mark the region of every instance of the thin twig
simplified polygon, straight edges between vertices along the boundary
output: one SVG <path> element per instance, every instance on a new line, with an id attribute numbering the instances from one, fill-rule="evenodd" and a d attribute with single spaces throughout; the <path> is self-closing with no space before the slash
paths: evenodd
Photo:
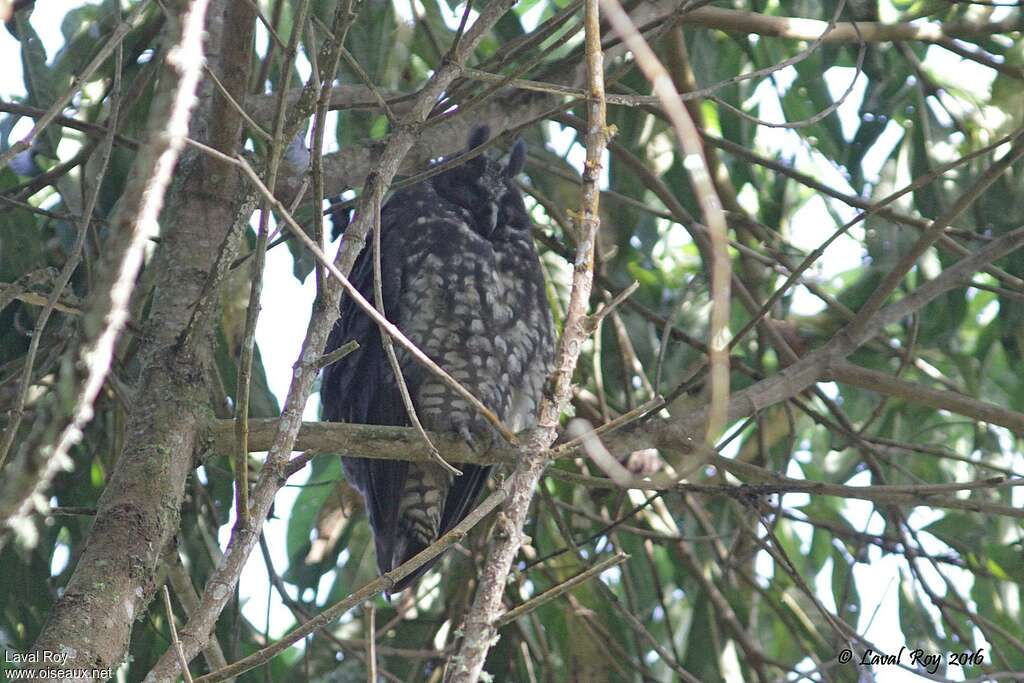
<path id="1" fill-rule="evenodd" d="M 394 112 L 383 95 L 366 72 L 355 58 L 348 50 L 343 48 L 341 52 L 341 56 L 357 75 L 357 76 L 367 88 L 389 121 L 393 124 L 398 120 Z M 330 90 L 328 90 L 325 99 L 329 99 Z"/>
<path id="2" fill-rule="evenodd" d="M 616 566 L 628 560 L 631 556 L 623 552 L 618 552 L 613 556 L 593 565 L 585 570 L 561 583 L 554 586 L 507 612 L 499 618 L 497 624 L 499 628 L 509 623 L 570 591 L 577 586 L 602 573 L 606 570 Z"/>
<path id="3" fill-rule="evenodd" d="M 236 100 L 231 95 L 214 72 L 214 71 L 204 64 L 204 70 L 207 76 L 211 79 L 218 91 L 232 107 L 250 127 L 251 131 L 266 141 L 273 141 L 273 136 L 247 114 L 244 108 L 240 106 Z"/>
<path id="4" fill-rule="evenodd" d="M 754 34 L 788 39 L 809 41 L 821 38 L 825 43 L 886 42 L 939 42 L 945 39 L 963 37 L 984 36 L 1020 30 L 1022 21 L 1019 17 L 1013 16 L 998 22 L 972 21 L 933 23 L 922 23 L 840 22 L 830 30 L 828 22 L 795 17 L 779 16 L 713 7 L 702 7 L 685 14 L 683 20 L 688 26 L 697 26 L 744 34 Z"/>
<path id="5" fill-rule="evenodd" d="M 81 151 L 69 160 L 52 168 L 46 174 L 4 191 L 20 194 L 28 187 L 35 187 L 38 182 L 46 182 L 47 178 L 62 176 L 73 166 L 84 160 L 87 147 L 83 147 Z M 85 133 L 91 138 L 102 138 L 108 133 L 108 128 L 98 124 L 61 115 L 54 118 L 52 122 L 62 127 L 78 130 Z M 37 119 L 40 119 L 47 115 L 48 111 L 16 102 L 0 101 L 0 111 Z M 136 139 L 128 137 L 120 133 L 114 133 L 114 144 L 136 151 L 142 143 Z"/>
<path id="6" fill-rule="evenodd" d="M 265 199 L 260 213 L 248 304 L 238 366 L 235 407 L 236 433 L 237 445 L 233 456 L 236 491 L 236 524 L 244 529 L 250 524 L 248 469 L 248 418 L 251 387 L 252 365 L 255 353 L 255 334 L 260 308 L 265 260 L 269 234 L 270 211 Z M 308 6 L 308 0 L 299 0 L 282 69 L 284 85 L 278 99 L 267 162 L 266 186 L 271 194 L 276 186 L 277 177 L 284 153 L 291 140 L 285 140 L 283 136 L 287 106 L 285 95 L 287 91 Z"/>
<path id="7" fill-rule="evenodd" d="M 54 101 L 44 115 L 40 116 L 31 130 L 26 136 L 0 153 L 0 168 L 4 168 L 14 157 L 30 147 L 35 138 L 51 123 L 55 120 L 88 80 L 103 64 L 115 49 L 119 49 L 124 38 L 139 25 L 142 16 L 150 4 L 147 0 L 138 3 L 102 43 L 95 56 L 73 79 L 70 87 Z"/>
<path id="8" fill-rule="evenodd" d="M 591 436 L 596 436 L 622 428 L 662 408 L 665 404 L 664 397 L 656 396 L 643 404 L 597 427 L 581 433 L 551 449 L 552 457 L 561 457 L 577 450 L 584 444 L 584 438 Z"/>
<path id="9" fill-rule="evenodd" d="M 173 648 L 177 656 L 185 682 L 188 683 L 193 683 L 193 679 L 188 668 L 188 663 L 185 659 L 174 621 L 174 617 L 168 588 L 165 583 L 162 588 L 163 599 Z"/>
<path id="10" fill-rule="evenodd" d="M 981 401 L 957 392 L 936 389 L 889 374 L 843 361 L 832 364 L 829 369 L 834 380 L 887 396 L 893 396 L 911 402 L 970 417 L 979 421 L 1003 426 L 1011 430 L 1016 434 L 1024 434 L 1024 413 L 992 403 Z"/>
<path id="11" fill-rule="evenodd" d="M 320 368 L 324 368 L 338 361 L 347 356 L 360 347 L 359 343 L 355 340 L 351 340 L 333 351 L 322 356 L 318 363 Z"/>
<path id="12" fill-rule="evenodd" d="M 258 3 L 254 0 L 243 0 L 254 12 L 259 21 L 262 23 L 275 44 L 282 49 L 286 47 L 285 43 L 276 30 L 273 25 L 263 14 L 259 7 Z"/>
<path id="13" fill-rule="evenodd" d="M 614 311 L 628 299 L 639 287 L 639 283 L 634 280 L 631 284 L 619 292 L 593 314 L 589 318 L 588 324 L 594 329 L 608 315 Z"/>
<path id="14" fill-rule="evenodd" d="M 77 226 L 77 235 L 64 265 L 56 279 L 43 309 L 36 320 L 28 351 L 25 356 L 23 373 L 15 404 L 9 413 L 8 421 L 0 447 L 0 469 L 2 469 L 12 446 L 22 419 L 31 383 L 33 369 L 40 342 L 45 336 L 45 327 L 81 261 L 92 214 L 98 201 L 102 183 L 112 152 L 113 140 L 117 126 L 121 99 L 121 76 L 123 52 L 121 44 L 117 43 L 109 114 L 107 132 L 100 147 L 95 184 L 88 196 Z M 44 469 L 44 475 L 39 483 L 44 485 L 49 481 Z M 62 466 L 59 455 L 51 456 Z M 83 174 L 83 185 L 88 185 L 88 178 Z"/>
<path id="15" fill-rule="evenodd" d="M 313 118 L 313 132 L 311 146 L 311 162 L 310 167 L 313 184 L 313 194 L 311 200 L 315 217 L 313 233 L 316 244 L 323 249 L 325 243 L 323 229 L 323 217 L 317 214 L 322 211 L 325 195 L 323 171 L 323 149 L 326 137 L 326 122 L 329 106 L 331 87 L 337 74 L 341 58 L 345 51 L 344 44 L 347 34 L 355 19 L 355 0 L 344 0 L 336 5 L 332 24 L 334 31 L 326 30 L 328 38 L 322 47 L 324 64 L 320 64 L 321 56 L 310 50 L 310 57 L 313 68 L 313 74 L 318 92 Z M 315 281 L 317 298 L 321 298 L 324 281 L 324 271 L 318 264 L 315 268 Z M 312 22 L 310 32 L 312 44 Z"/>
<path id="16" fill-rule="evenodd" d="M 943 234 L 944 230 L 972 204 L 1018 160 L 1024 155 L 1024 129 L 1019 129 L 1011 147 L 1002 157 L 983 171 L 975 182 L 960 195 L 950 208 L 941 214 L 921 235 L 912 247 L 901 255 L 900 259 L 886 274 L 876 288 L 858 310 L 855 318 L 845 326 L 839 334 L 857 336 L 872 323 L 872 319 L 906 275 L 914 266 L 922 254 Z"/>
<path id="17" fill-rule="evenodd" d="M 366 637 L 367 683 L 377 683 L 377 671 L 376 640 L 375 617 L 376 611 L 372 600 L 368 600 L 364 605 Z"/>

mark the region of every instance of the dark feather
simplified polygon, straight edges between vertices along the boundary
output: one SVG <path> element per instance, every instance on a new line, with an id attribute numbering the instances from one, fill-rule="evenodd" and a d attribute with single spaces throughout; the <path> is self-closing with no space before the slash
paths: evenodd
<path id="1" fill-rule="evenodd" d="M 475 128 L 471 133 L 467 149 L 472 150 L 486 143 L 490 136 L 490 130 L 488 126 L 484 125 Z"/>
<path id="2" fill-rule="evenodd" d="M 517 138 L 510 153 L 506 173 L 509 178 L 512 178 L 519 174 L 524 168 L 526 159 L 526 142 L 521 138 Z"/>

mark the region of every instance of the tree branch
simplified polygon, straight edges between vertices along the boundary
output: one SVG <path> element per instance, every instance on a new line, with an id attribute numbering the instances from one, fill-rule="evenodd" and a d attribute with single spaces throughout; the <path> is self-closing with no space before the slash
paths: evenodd
<path id="1" fill-rule="evenodd" d="M 103 43 L 95 56 L 81 71 L 73 77 L 71 87 L 62 94 L 37 120 L 34 126 L 26 136 L 0 153 L 0 168 L 4 168 L 16 155 L 29 148 L 35 139 L 50 123 L 59 118 L 61 113 L 94 73 L 98 70 L 126 36 L 140 24 L 149 2 L 139 2 Z"/>
<path id="2" fill-rule="evenodd" d="M 465 537 L 468 532 L 505 500 L 508 494 L 507 487 L 496 490 L 458 524 L 431 544 L 404 563 L 360 588 L 297 627 L 274 643 L 224 668 L 196 679 L 196 683 L 215 683 L 238 675 L 259 666 L 287 650 L 294 643 L 323 628 L 353 608 L 386 590 L 393 588 L 394 584 L 434 558 Z"/>
<path id="3" fill-rule="evenodd" d="M 827 343 L 776 374 L 733 394 L 729 409 L 729 423 L 741 419 L 782 401 L 793 398 L 828 374 L 829 365 L 841 361 L 887 326 L 898 322 L 944 293 L 969 281 L 972 274 L 1024 245 L 1024 228 L 1018 228 L 998 238 L 945 270 L 939 275 L 864 321 L 853 330 L 843 329 Z M 692 435 L 703 426 L 707 418 L 707 407 L 688 411 L 686 415 L 674 416 L 671 422 L 651 421 L 634 429 L 609 435 L 605 440 L 610 450 L 617 450 L 616 441 L 622 439 L 635 444 L 637 434 L 646 433 L 652 445 L 659 448 L 676 449 L 692 441 Z"/>
<path id="4" fill-rule="evenodd" d="M 830 378 L 840 382 L 885 395 L 897 397 L 907 401 L 970 417 L 977 420 L 1006 427 L 1018 435 L 1024 435 L 1024 414 L 1001 406 L 983 401 L 952 391 L 936 389 L 882 372 L 862 367 L 846 362 L 836 362 L 829 367 Z"/>

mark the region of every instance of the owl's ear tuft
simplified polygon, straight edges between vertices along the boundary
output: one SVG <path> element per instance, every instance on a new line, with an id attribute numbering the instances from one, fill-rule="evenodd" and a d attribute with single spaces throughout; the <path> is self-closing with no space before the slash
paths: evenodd
<path id="1" fill-rule="evenodd" d="M 486 143 L 490 136 L 490 130 L 488 126 L 482 125 L 473 129 L 470 135 L 467 151 L 470 151 Z"/>
<path id="2" fill-rule="evenodd" d="M 507 177 L 512 178 L 519 174 L 524 169 L 526 158 L 526 143 L 521 137 L 516 139 L 512 147 L 505 172 Z"/>

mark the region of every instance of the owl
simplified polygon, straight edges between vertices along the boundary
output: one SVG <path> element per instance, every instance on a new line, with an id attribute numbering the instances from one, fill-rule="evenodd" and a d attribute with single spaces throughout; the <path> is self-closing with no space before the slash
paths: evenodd
<path id="1" fill-rule="evenodd" d="M 394 194 L 381 210 L 381 283 L 384 314 L 416 345 L 485 404 L 514 432 L 531 427 L 545 380 L 553 362 L 554 335 L 542 270 L 531 236 L 532 223 L 514 179 L 525 163 L 526 145 L 518 139 L 504 164 L 483 154 Z M 437 463 L 370 459 L 353 454 L 341 457 L 345 476 L 362 495 L 374 538 L 378 569 L 382 575 L 411 558 L 463 519 L 472 508 L 489 475 L 491 467 L 462 463 L 460 476 L 454 476 Z M 329 352 L 354 339 L 359 349 L 326 368 L 320 389 L 324 420 L 409 427 L 410 423 L 396 380 L 382 346 L 379 327 L 350 298 L 344 298 L 326 348 Z M 500 436 L 462 397 L 395 344 L 398 361 L 418 417 L 427 430 L 456 436 L 478 451 L 487 450 Z M 373 242 L 369 240 L 349 275 L 353 284 L 369 301 L 373 302 Z M 403 591 L 430 568 L 429 563 L 396 584 L 391 592 Z M 487 128 L 478 128 L 471 134 L 468 149 L 474 149 L 488 140 Z"/>

